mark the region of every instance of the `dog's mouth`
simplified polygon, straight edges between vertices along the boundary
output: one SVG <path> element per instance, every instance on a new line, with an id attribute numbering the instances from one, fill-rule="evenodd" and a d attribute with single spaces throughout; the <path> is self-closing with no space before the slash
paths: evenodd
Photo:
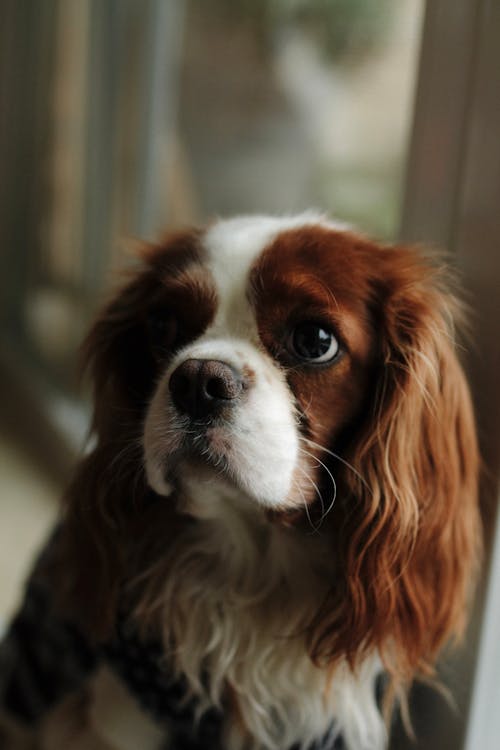
<path id="1" fill-rule="evenodd" d="M 168 496 L 179 486 L 186 475 L 195 476 L 199 479 L 208 482 L 218 478 L 226 482 L 235 483 L 234 475 L 231 468 L 234 459 L 233 454 L 232 442 L 227 430 L 222 425 L 204 422 L 197 423 L 193 422 L 184 430 L 180 430 L 174 443 L 169 445 L 165 452 L 159 452 L 154 460 L 155 468 L 149 472 L 149 483 L 155 491 Z"/>

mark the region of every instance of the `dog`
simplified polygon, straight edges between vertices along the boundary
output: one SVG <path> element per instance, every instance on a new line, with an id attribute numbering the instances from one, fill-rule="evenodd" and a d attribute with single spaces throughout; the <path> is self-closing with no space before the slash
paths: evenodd
<path id="1" fill-rule="evenodd" d="M 417 677 L 431 677 L 440 648 L 463 633 L 481 548 L 477 490 L 479 460 L 470 394 L 456 354 L 455 326 L 463 317 L 450 272 L 420 249 L 381 245 L 316 212 L 290 217 L 245 217 L 217 221 L 205 229 L 180 232 L 142 250 L 139 264 L 96 321 L 83 348 L 93 384 L 93 445 L 78 467 L 66 497 L 61 523 L 29 583 L 39 606 L 22 608 L 9 641 L 22 662 L 19 631 L 56 645 L 43 664 L 58 662 L 60 691 L 52 675 L 50 701 L 43 693 L 25 711 L 24 731 L 44 748 L 222 748 L 226 750 L 272 750 L 345 747 L 349 750 L 381 750 L 387 746 L 391 711 Z M 9 721 L 26 698 L 25 681 L 12 677 L 4 693 Z M 63 650 L 73 650 L 70 669 L 60 664 Z M 31 670 L 42 669 L 42 658 L 31 657 Z"/>

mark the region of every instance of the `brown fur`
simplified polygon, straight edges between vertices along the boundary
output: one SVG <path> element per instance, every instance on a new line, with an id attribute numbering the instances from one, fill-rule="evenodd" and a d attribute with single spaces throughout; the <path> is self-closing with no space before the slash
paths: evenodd
<path id="1" fill-rule="evenodd" d="M 341 454 L 355 469 L 317 452 L 338 477 L 339 497 L 326 523 L 338 569 L 329 597 L 311 618 L 308 641 L 311 657 L 320 664 L 334 665 L 344 656 L 353 665 L 365 654 L 377 648 L 396 684 L 407 684 L 417 673 L 429 674 L 438 651 L 451 636 L 463 633 L 468 599 L 477 568 L 480 546 L 480 530 L 477 500 L 478 451 L 469 392 L 455 352 L 454 320 L 460 319 L 460 307 L 451 291 L 448 275 L 414 249 L 380 246 L 355 236 L 316 226 L 281 234 L 264 253 L 253 270 L 251 289 L 262 343 L 283 368 L 302 413 L 306 437 Z M 163 293 L 172 295 L 169 304 L 179 305 L 183 295 L 175 292 L 186 266 L 200 261 L 196 242 L 191 234 L 148 253 L 147 265 L 108 306 L 91 331 L 85 347 L 94 383 L 96 447 L 80 466 L 67 495 L 66 569 L 71 571 L 70 601 L 100 638 L 112 627 L 119 587 L 145 564 L 151 564 L 187 521 L 170 506 L 149 501 L 139 443 L 144 412 L 156 378 L 156 367 L 141 326 L 145 312 Z M 292 307 L 307 310 L 310 317 L 330 320 L 339 334 L 345 351 L 337 366 L 310 372 L 291 366 L 279 344 Z M 193 338 L 205 328 L 214 312 L 215 299 L 205 278 L 195 274 L 199 305 L 190 305 L 186 335 Z M 138 553 L 136 539 L 146 540 Z"/>

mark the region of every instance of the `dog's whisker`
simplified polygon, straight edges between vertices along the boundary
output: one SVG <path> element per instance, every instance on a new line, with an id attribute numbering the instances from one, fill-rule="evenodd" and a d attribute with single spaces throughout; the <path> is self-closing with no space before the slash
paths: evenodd
<path id="1" fill-rule="evenodd" d="M 302 489 L 299 484 L 295 481 L 294 483 L 297 490 L 300 496 L 301 496 L 302 502 L 304 506 L 306 517 L 311 528 L 313 533 L 317 533 L 317 529 L 311 518 L 310 514 L 309 505 L 307 502 L 305 495 Z M 308 479 L 306 472 L 303 472 Z"/>
<path id="2" fill-rule="evenodd" d="M 302 448 L 300 449 L 303 454 L 315 459 L 319 464 L 327 473 L 332 483 L 333 487 L 333 497 L 328 507 L 325 512 L 322 498 L 321 500 L 322 508 L 322 515 L 320 521 L 320 525 L 324 520 L 333 507 L 337 496 L 337 487 L 335 479 L 329 468 L 318 457 Z"/>
<path id="3" fill-rule="evenodd" d="M 299 493 L 302 499 L 308 521 L 314 533 L 318 532 L 318 527 L 314 523 L 311 518 L 310 514 L 309 505 L 307 501 L 304 493 L 302 489 L 299 484 L 295 481 L 295 486 Z M 297 468 L 313 486 L 321 504 L 322 510 L 322 514 L 324 511 L 324 506 L 322 497 L 318 487 L 306 470 L 299 466 Z"/>
<path id="4" fill-rule="evenodd" d="M 324 452 L 331 456 L 350 469 L 361 482 L 367 490 L 371 493 L 371 489 L 369 485 L 364 478 L 354 466 L 338 454 L 322 445 L 308 438 L 299 435 L 299 439 L 307 443 L 311 448 L 315 448 Z"/>

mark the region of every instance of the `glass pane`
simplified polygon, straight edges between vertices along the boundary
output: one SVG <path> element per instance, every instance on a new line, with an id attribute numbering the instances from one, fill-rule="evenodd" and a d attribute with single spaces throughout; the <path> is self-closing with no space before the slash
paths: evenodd
<path id="1" fill-rule="evenodd" d="M 189 0 L 187 10 L 181 72 L 179 127 L 177 134 L 176 195 L 178 216 L 208 218 L 213 215 L 246 212 L 289 212 L 315 205 L 382 237 L 397 235 L 400 219 L 402 184 L 410 124 L 424 0 L 383 0 L 375 4 L 369 0 L 256 0 L 217 0 L 211 3 Z"/>

